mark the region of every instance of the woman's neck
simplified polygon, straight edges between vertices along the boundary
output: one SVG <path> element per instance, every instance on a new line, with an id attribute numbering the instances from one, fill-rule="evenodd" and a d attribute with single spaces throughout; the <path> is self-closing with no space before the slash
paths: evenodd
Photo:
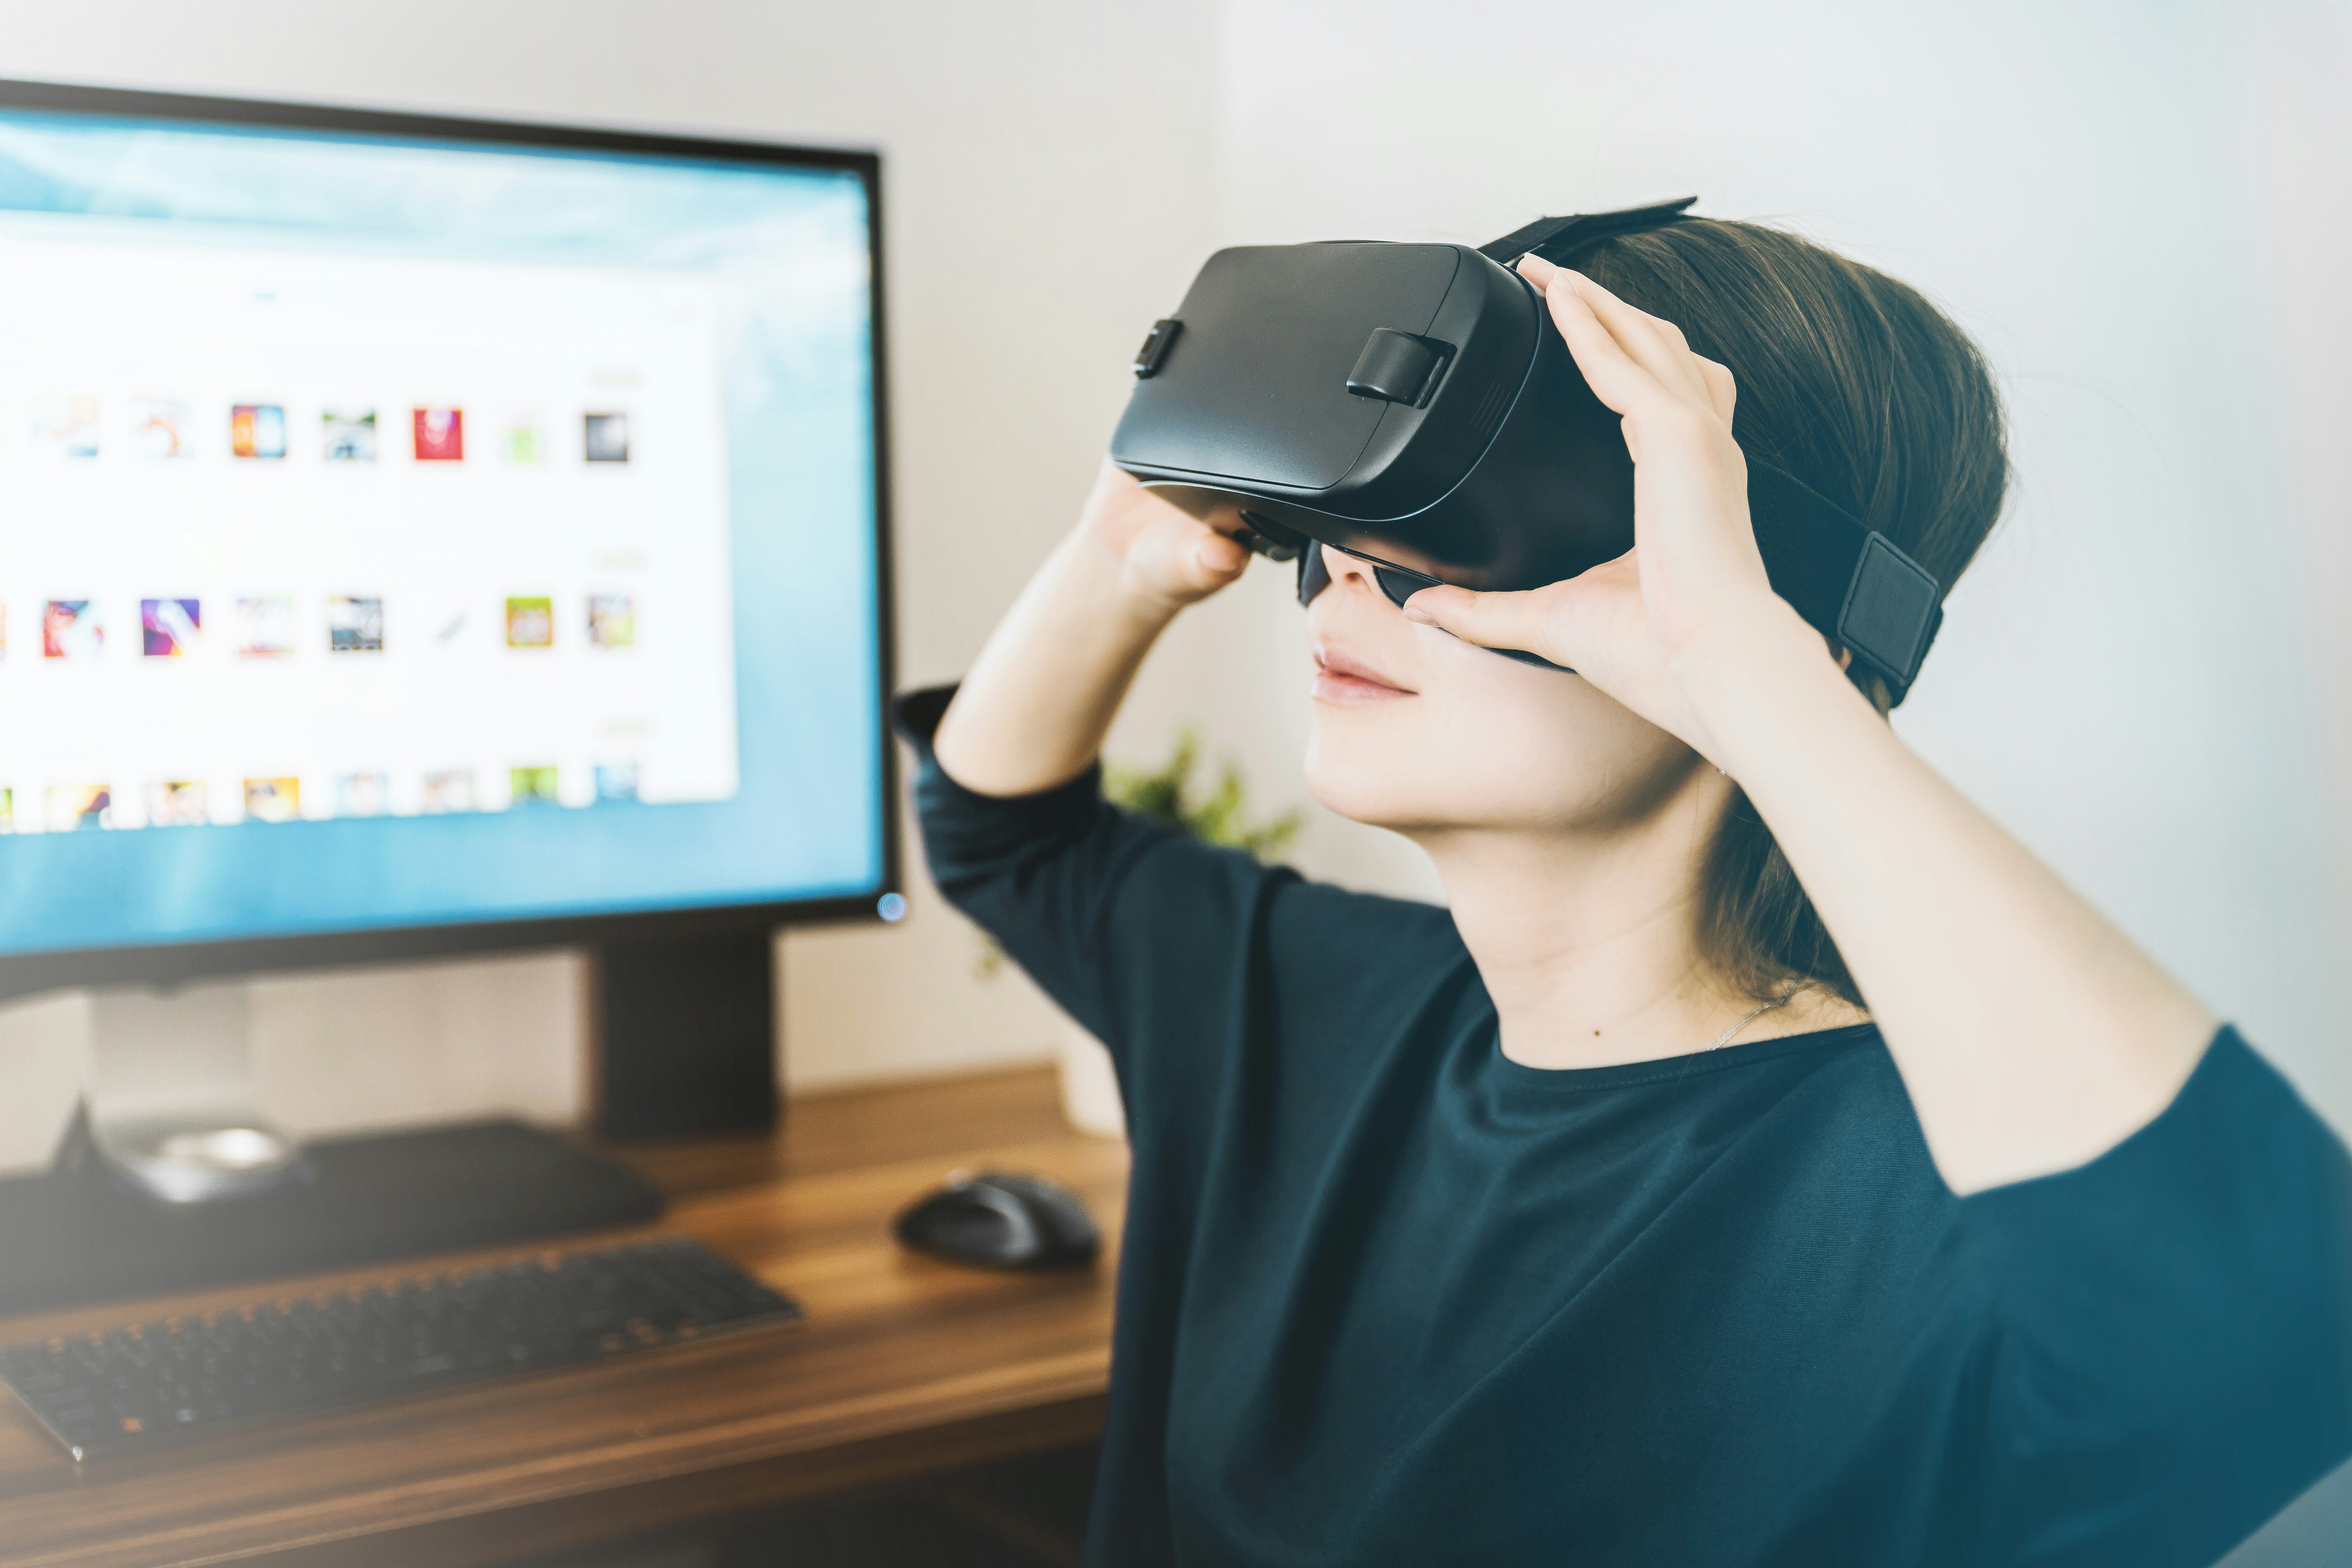
<path id="1" fill-rule="evenodd" d="M 1729 785 L 1702 765 L 1652 810 L 1604 826 L 1549 831 L 1451 829 L 1414 834 L 1440 871 L 1458 929 L 1498 1010 L 1503 1052 L 1517 1063 L 1546 1068 L 1588 1068 L 1665 1058 L 1704 1050 L 1759 1004 L 1725 984 L 1701 953 L 1698 939 L 1699 888 L 1708 842 L 1728 798 Z M 1818 988 L 1808 987 L 1744 1025 L 1736 1039 L 1752 1041 L 1862 1021 L 1866 1016 Z"/>

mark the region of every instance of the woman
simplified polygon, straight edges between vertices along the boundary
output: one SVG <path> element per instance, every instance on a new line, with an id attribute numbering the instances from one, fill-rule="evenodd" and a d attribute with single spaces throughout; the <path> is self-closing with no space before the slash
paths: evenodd
<path id="1" fill-rule="evenodd" d="M 2006 472 L 1991 383 L 1966 338 L 1909 289 L 1780 233 L 1701 219 L 1604 243 L 1572 271 L 1523 262 L 1595 393 L 1621 416 L 1635 466 L 1636 548 L 1625 558 L 1532 594 L 1428 589 L 1393 609 L 1360 560 L 1327 550 L 1330 585 L 1310 604 L 1314 712 L 1307 780 L 1325 805 L 1415 839 L 1444 875 L 1449 910 L 1347 893 L 1171 835 L 1099 802 L 1095 754 L 1134 669 L 1173 616 L 1241 574 L 1244 552 L 1107 468 L 1075 533 L 1049 559 L 959 689 L 905 701 L 933 874 L 1117 1058 L 1135 1147 L 1110 1412 L 1088 1552 L 1093 1563 L 2209 1563 L 2352 1449 L 2352 1162 L 2287 1087 L 2202 1006 L 1895 740 L 1871 689 L 1769 589 L 1747 515 L 1743 446 L 1837 500 L 1951 583 L 1993 523 Z M 1536 650 L 1577 676 L 1499 658 L 1480 646 Z"/>

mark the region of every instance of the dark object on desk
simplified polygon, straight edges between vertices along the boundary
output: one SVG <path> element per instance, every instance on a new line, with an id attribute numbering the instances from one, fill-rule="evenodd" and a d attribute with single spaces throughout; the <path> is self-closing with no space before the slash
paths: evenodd
<path id="1" fill-rule="evenodd" d="M 761 1325 L 799 1321 L 802 1310 L 692 1240 L 681 1237 L 404 1279 L 336 1293 L 275 1300 L 0 1350 L 0 1376 L 78 1460 L 262 1417 L 431 1392 L 453 1384 L 558 1367 Z"/>
<path id="2" fill-rule="evenodd" d="M 1041 1268 L 1090 1263 L 1099 1248 L 1099 1233 L 1080 1201 L 1071 1192 L 1044 1178 L 985 1172 L 973 1175 L 959 1173 L 941 1189 L 920 1199 L 898 1214 L 893 1231 L 903 1245 L 956 1263 L 998 1268 Z"/>
<path id="3" fill-rule="evenodd" d="M 602 1136 L 616 1140 L 769 1131 L 776 1125 L 780 1105 L 777 1070 L 775 984 L 780 957 L 770 930 L 607 941 L 592 949 L 594 1127 Z"/>
<path id="4" fill-rule="evenodd" d="M 328 1269 L 441 1251 L 495 1246 L 651 1221 L 663 1211 L 661 1194 L 627 1169 L 517 1121 L 493 1121 L 384 1135 L 317 1142 L 306 1147 L 311 1179 L 289 1188 L 199 1205 L 166 1205 L 117 1185 L 84 1140 L 69 1137 L 50 1173 L 0 1182 L 0 1315 Z"/>

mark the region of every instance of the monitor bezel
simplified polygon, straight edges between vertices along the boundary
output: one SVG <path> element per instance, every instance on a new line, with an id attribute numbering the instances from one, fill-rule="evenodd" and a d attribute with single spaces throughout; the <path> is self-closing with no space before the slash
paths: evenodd
<path id="1" fill-rule="evenodd" d="M 497 952 L 729 936 L 792 924 L 881 921 L 880 900 L 901 890 L 898 757 L 884 710 L 875 714 L 882 852 L 881 876 L 871 889 L 845 895 L 531 918 L 357 928 L 327 931 L 0 955 L 0 999 L 68 988 L 114 985 L 171 986 L 205 979 L 338 966 L 352 967 Z M 549 123 L 0 79 L 0 110 L 218 124 L 597 152 L 848 171 L 862 182 L 868 218 L 875 521 L 875 612 L 879 705 L 886 708 L 894 686 L 891 471 L 880 154 L 876 151 Z"/>

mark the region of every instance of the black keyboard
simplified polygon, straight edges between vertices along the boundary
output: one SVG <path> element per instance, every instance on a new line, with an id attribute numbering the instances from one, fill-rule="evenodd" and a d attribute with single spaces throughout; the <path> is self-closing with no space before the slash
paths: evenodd
<path id="1" fill-rule="evenodd" d="M 747 1328 L 798 1321 L 802 1309 L 688 1238 L 672 1238 L 404 1278 L 337 1292 L 286 1297 L 0 1350 L 1 1379 L 79 1460 L 261 1417 L 398 1397 L 480 1379 L 563 1366 Z"/>

